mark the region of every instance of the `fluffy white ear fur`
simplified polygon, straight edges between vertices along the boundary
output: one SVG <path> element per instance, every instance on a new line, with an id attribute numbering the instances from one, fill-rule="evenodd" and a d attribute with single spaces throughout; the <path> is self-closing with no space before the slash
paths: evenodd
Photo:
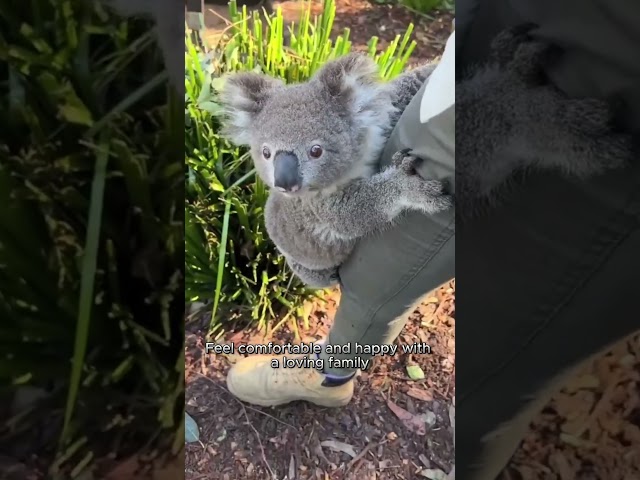
<path id="1" fill-rule="evenodd" d="M 352 113 L 365 123 L 369 123 L 369 120 L 377 121 L 380 114 L 387 114 L 382 111 L 385 105 L 389 105 L 390 94 L 380 79 L 378 67 L 372 59 L 362 54 L 353 53 L 329 62 L 316 73 L 314 80 L 320 82 L 332 97 L 340 98 L 344 103 L 345 107 L 350 109 Z"/>
<path id="2" fill-rule="evenodd" d="M 391 89 L 380 79 L 378 67 L 372 59 L 362 54 L 354 53 L 337 59 L 328 63 L 320 69 L 314 77 L 314 81 L 319 82 L 331 96 L 343 102 L 345 108 L 351 112 L 352 117 L 365 136 L 364 147 L 361 158 L 366 161 L 376 161 L 382 150 L 388 134 L 385 130 L 389 124 L 389 116 L 396 112 L 396 108 L 393 104 L 393 94 Z"/>
<path id="3" fill-rule="evenodd" d="M 218 97 L 223 109 L 223 124 L 222 135 L 237 145 L 248 145 L 250 140 L 248 132 L 254 118 L 262 109 L 272 90 L 285 85 L 282 81 L 268 76 L 256 73 L 243 72 L 228 75 Z"/>

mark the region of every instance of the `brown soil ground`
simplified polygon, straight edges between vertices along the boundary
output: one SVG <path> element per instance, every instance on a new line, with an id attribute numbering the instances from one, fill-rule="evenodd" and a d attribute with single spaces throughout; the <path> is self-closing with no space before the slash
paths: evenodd
<path id="1" fill-rule="evenodd" d="M 366 0 L 337 0 L 336 5 L 336 13 L 333 31 L 334 36 L 341 34 L 345 28 L 349 28 L 354 51 L 364 49 L 372 36 L 379 37 L 379 48 L 384 49 L 398 35 L 403 36 L 410 22 L 414 24 L 413 39 L 418 43 L 411 57 L 411 64 L 419 64 L 433 59 L 441 53 L 447 38 L 451 31 L 453 16 L 447 12 L 437 12 L 429 16 L 419 15 L 401 6 L 371 3 Z M 207 5 L 205 13 L 205 24 L 207 28 L 205 37 L 210 44 L 214 44 L 228 25 L 227 7 Z M 282 9 L 285 21 L 297 22 L 304 4 L 294 0 L 276 1 L 274 5 Z M 322 13 L 322 2 L 315 0 L 311 3 L 312 15 Z"/>
<path id="2" fill-rule="evenodd" d="M 530 434 L 524 439 L 501 480 L 600 480 L 631 480 L 640 479 L 640 332 L 583 366 L 580 372 L 568 381 L 562 391 L 556 394 L 532 423 Z"/>
<path id="3" fill-rule="evenodd" d="M 454 461 L 450 407 L 455 401 L 455 281 L 427 296 L 425 302 L 415 311 L 397 344 L 425 342 L 432 346 L 432 354 L 419 356 L 377 357 L 374 366 L 358 378 L 353 402 L 343 409 L 331 410 L 298 403 L 275 409 L 256 408 L 243 404 L 230 395 L 225 386 L 225 375 L 236 356 L 204 355 L 202 322 L 191 323 L 188 328 L 186 353 L 187 409 L 201 427 L 201 444 L 187 445 L 185 478 L 221 480 L 268 479 L 270 470 L 279 478 L 301 480 L 386 479 L 422 479 L 426 468 L 448 472 Z M 547 405 L 532 423 L 531 430 L 501 476 L 501 480 L 600 480 L 637 480 L 640 469 L 640 337 L 639 333 L 585 365 Z M 302 342 L 309 342 L 323 338 L 329 329 L 339 296 L 335 294 L 313 308 L 308 330 L 299 325 Z M 256 332 L 241 331 L 228 334 L 223 341 L 236 343 L 295 342 L 293 331 L 286 329 L 266 337 Z M 417 363 L 428 376 L 425 380 L 414 382 L 407 377 L 407 363 Z M 432 419 L 424 432 L 416 432 L 410 420 L 426 416 Z M 333 440 L 352 446 L 350 455 L 320 444 Z M 409 412 L 409 425 L 397 416 L 395 405 Z"/>
<path id="4" fill-rule="evenodd" d="M 357 379 L 354 400 L 342 409 L 326 409 L 299 402 L 275 409 L 255 408 L 237 401 L 226 389 L 225 380 L 227 369 L 238 358 L 234 355 L 204 355 L 203 330 L 193 322 L 187 336 L 186 359 L 187 409 L 200 426 L 202 443 L 187 445 L 185 478 L 192 480 L 203 478 L 225 480 L 285 478 L 290 480 L 397 479 L 426 478 L 419 475 L 427 469 L 449 472 L 454 456 L 450 410 L 455 392 L 454 282 L 434 291 L 414 313 L 396 344 L 424 343 L 431 346 L 431 354 L 376 357 L 373 365 Z M 337 293 L 313 307 L 308 329 L 298 326 L 301 340 L 306 343 L 324 338 L 331 324 L 338 299 Z M 266 337 L 255 332 L 243 331 L 226 335 L 224 343 L 296 342 L 291 329 L 284 329 Z M 406 369 L 407 364 L 417 364 L 426 374 L 426 379 L 414 381 L 409 378 Z M 322 443 L 334 441 L 348 445 L 345 453 Z"/>

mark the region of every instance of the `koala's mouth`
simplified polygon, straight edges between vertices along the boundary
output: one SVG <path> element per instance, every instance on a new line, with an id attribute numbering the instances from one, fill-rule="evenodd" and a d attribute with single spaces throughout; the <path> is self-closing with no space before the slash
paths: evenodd
<path id="1" fill-rule="evenodd" d="M 288 189 L 281 187 L 275 187 L 276 190 L 281 193 L 287 196 L 296 196 L 300 194 L 303 189 L 304 188 L 300 185 L 295 185 Z"/>
<path id="2" fill-rule="evenodd" d="M 304 185 L 294 192 L 285 190 L 281 188 L 273 187 L 280 194 L 286 197 L 291 198 L 297 198 L 312 195 L 320 194 L 326 190 L 318 186 Z"/>

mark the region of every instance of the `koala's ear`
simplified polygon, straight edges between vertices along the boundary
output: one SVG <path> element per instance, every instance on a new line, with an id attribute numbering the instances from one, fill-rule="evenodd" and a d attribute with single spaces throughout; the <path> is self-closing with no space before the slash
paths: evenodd
<path id="1" fill-rule="evenodd" d="M 265 75 L 248 72 L 229 74 L 225 79 L 224 84 L 219 93 L 219 100 L 223 109 L 223 126 L 222 135 L 238 145 L 247 145 L 250 140 L 249 129 L 255 117 L 261 110 L 274 89 L 285 85 L 282 81 Z"/>
<path id="2" fill-rule="evenodd" d="M 323 84 L 323 85 L 332 96 L 336 97 L 350 93 L 353 89 L 366 88 L 369 86 L 375 86 L 379 79 L 377 66 L 372 59 L 362 54 L 352 53 L 329 62 L 323 66 L 315 75 L 316 80 Z"/>
<path id="3" fill-rule="evenodd" d="M 330 62 L 323 66 L 314 76 L 314 80 L 320 83 L 329 95 L 343 102 L 344 106 L 360 118 L 366 121 L 367 112 L 376 117 L 373 121 L 377 121 L 377 115 L 383 113 L 385 103 L 390 105 L 389 90 L 383 86 L 380 77 L 378 67 L 372 59 L 364 54 L 352 53 Z"/>

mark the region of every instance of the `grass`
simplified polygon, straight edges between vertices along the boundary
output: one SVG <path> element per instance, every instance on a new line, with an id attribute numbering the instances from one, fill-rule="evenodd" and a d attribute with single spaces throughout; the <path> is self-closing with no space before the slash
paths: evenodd
<path id="1" fill-rule="evenodd" d="M 36 451 L 38 464 L 48 463 L 50 478 L 66 478 L 92 468 L 93 460 L 110 454 L 121 455 L 146 447 L 168 450 L 181 443 L 183 401 L 183 312 L 184 244 L 182 139 L 180 100 L 167 84 L 161 55 L 145 19 L 123 19 L 97 2 L 78 0 L 36 0 L 3 6 L 0 16 L 0 87 L 2 91 L 0 127 L 4 134 L 0 144 L 0 285 L 0 374 L 3 386 L 0 397 L 7 406 L 16 394 L 32 388 L 46 396 L 41 404 L 24 403 L 0 424 L 0 444 L 6 452 L 18 445 L 35 443 L 34 433 L 51 424 L 48 441 Z"/>
<path id="2" fill-rule="evenodd" d="M 377 3 L 382 4 L 399 4 L 418 14 L 429 16 L 429 14 L 437 10 L 442 10 L 447 11 L 453 14 L 455 13 L 455 0 L 373 0 Z"/>
<path id="3" fill-rule="evenodd" d="M 101 147 L 98 154 L 91 191 L 86 240 L 82 262 L 80 288 L 80 296 L 71 373 L 61 440 L 62 446 L 69 439 L 71 423 L 79 391 L 81 386 L 82 374 L 85 362 L 90 328 L 92 304 L 94 298 L 95 282 L 102 215 L 104 200 L 104 193 L 109 153 L 107 139 L 107 133 L 103 132 L 98 143 Z"/>

